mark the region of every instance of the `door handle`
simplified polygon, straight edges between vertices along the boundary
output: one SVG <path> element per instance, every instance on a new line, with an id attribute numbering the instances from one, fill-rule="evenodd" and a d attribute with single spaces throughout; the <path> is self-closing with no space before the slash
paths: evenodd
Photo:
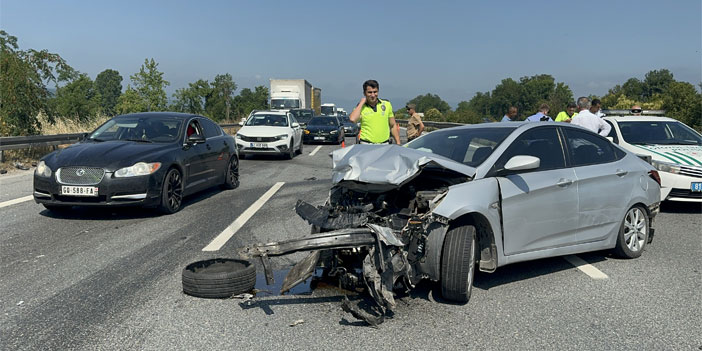
<path id="1" fill-rule="evenodd" d="M 628 171 L 621 169 L 617 169 L 615 174 L 620 177 L 624 176 L 624 175 L 628 174 Z"/>
<path id="2" fill-rule="evenodd" d="M 211 146 L 208 144 L 206 144 L 206 148 L 209 150 L 211 150 Z"/>
<path id="3" fill-rule="evenodd" d="M 572 184 L 574 180 L 561 178 L 556 184 L 557 186 L 562 187 L 566 187 Z"/>

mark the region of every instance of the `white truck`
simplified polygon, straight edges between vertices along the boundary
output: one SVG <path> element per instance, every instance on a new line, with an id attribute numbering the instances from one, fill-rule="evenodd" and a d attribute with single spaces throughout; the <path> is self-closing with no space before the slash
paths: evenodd
<path id="1" fill-rule="evenodd" d="M 338 111 L 336 105 L 333 103 L 326 103 L 321 105 L 321 115 L 332 116 L 336 116 L 338 115 Z"/>
<path id="2" fill-rule="evenodd" d="M 270 106 L 271 110 L 289 110 L 294 108 L 299 109 L 314 109 L 316 104 L 318 105 L 321 98 L 321 89 L 313 87 L 309 82 L 304 79 L 270 79 Z"/>

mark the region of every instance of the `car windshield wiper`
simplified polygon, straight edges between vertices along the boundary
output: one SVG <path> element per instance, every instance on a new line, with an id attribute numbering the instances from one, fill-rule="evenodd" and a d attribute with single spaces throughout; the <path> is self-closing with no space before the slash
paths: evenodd
<path id="1" fill-rule="evenodd" d="M 124 139 L 125 141 L 129 141 L 145 143 L 151 143 L 153 142 L 149 140 L 139 139 Z"/>

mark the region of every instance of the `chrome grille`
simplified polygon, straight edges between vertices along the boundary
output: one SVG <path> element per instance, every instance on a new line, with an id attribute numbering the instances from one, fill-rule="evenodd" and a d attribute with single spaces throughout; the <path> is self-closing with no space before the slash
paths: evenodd
<path id="1" fill-rule="evenodd" d="M 700 168 L 684 166 L 682 166 L 681 165 L 679 174 L 689 176 L 695 177 L 702 178 L 702 169 Z"/>
<path id="2" fill-rule="evenodd" d="M 105 171 L 101 168 L 91 167 L 63 167 L 58 170 L 56 174 L 58 182 L 62 184 L 75 185 L 96 185 L 103 179 Z"/>
<path id="3" fill-rule="evenodd" d="M 273 142 L 277 140 L 277 138 L 275 137 L 251 137 L 240 135 L 241 140 L 248 142 Z"/>

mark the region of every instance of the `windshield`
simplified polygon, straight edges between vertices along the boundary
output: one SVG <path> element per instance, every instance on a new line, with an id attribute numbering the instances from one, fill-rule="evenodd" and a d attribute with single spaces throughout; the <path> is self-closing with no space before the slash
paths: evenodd
<path id="1" fill-rule="evenodd" d="M 286 115 L 261 114 L 256 114 L 249 118 L 246 122 L 245 126 L 274 126 L 283 127 L 288 126 L 287 119 Z"/>
<path id="2" fill-rule="evenodd" d="M 180 118 L 148 116 L 150 117 L 126 117 L 114 118 L 108 121 L 89 135 L 88 140 L 97 141 L 107 141 L 118 140 L 144 142 L 164 143 L 176 141 L 181 127 L 182 121 Z"/>
<path id="3" fill-rule="evenodd" d="M 296 119 L 300 120 L 304 120 L 306 121 L 313 117 L 314 116 L 313 111 L 314 110 L 291 110 L 290 112 L 294 115 Z"/>
<path id="4" fill-rule="evenodd" d="M 620 121 L 618 124 L 623 138 L 627 143 L 634 144 L 653 144 L 676 145 L 702 145 L 702 136 L 694 130 L 679 122 L 675 121 L 648 121 L 626 122 Z"/>
<path id="5" fill-rule="evenodd" d="M 423 151 L 431 152 L 451 159 L 469 166 L 476 167 L 481 164 L 508 135 L 514 131 L 514 128 L 453 128 L 449 129 L 435 131 L 425 135 L 407 144 L 406 147 Z"/>
<path id="6" fill-rule="evenodd" d="M 298 108 L 300 107 L 300 103 L 299 99 L 271 99 L 271 108 L 274 109 L 285 109 Z"/>
<path id="7" fill-rule="evenodd" d="M 339 126 L 338 121 L 336 118 L 332 117 L 314 117 L 309 121 L 308 126 Z"/>
<path id="8" fill-rule="evenodd" d="M 335 107 L 333 106 L 321 106 L 321 114 L 326 115 L 334 115 L 335 113 Z"/>

